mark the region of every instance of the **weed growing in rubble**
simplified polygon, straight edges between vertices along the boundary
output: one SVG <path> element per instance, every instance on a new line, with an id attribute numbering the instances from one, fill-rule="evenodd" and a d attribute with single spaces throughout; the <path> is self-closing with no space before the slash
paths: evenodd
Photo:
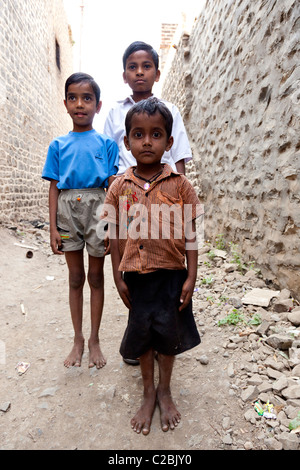
<path id="1" fill-rule="evenodd" d="M 235 308 L 223 319 L 218 321 L 218 326 L 230 325 L 245 324 L 249 324 L 254 326 L 258 326 L 261 322 L 261 318 L 259 314 L 254 314 L 252 318 L 248 321 L 244 318 L 243 312 Z"/>
<path id="2" fill-rule="evenodd" d="M 256 313 L 256 315 L 255 313 L 249 322 L 251 325 L 256 326 L 260 325 L 262 321 L 260 314 Z"/>
<path id="3" fill-rule="evenodd" d="M 212 276 L 207 276 L 209 277 L 204 278 L 201 280 L 201 284 L 209 285 L 213 283 L 214 280 Z"/>
<path id="4" fill-rule="evenodd" d="M 247 269 L 247 266 L 242 262 L 240 254 L 239 254 L 237 245 L 232 242 L 230 242 L 229 245 L 230 245 L 230 249 L 233 260 L 238 266 L 238 270 L 243 272 L 244 271 Z"/>
<path id="5" fill-rule="evenodd" d="M 242 313 L 237 309 L 233 309 L 231 313 L 230 313 L 223 319 L 218 321 L 218 326 L 229 325 L 236 325 L 240 323 L 246 323 L 246 321 Z"/>
<path id="6" fill-rule="evenodd" d="M 220 234 L 216 236 L 215 240 L 216 248 L 222 250 L 224 250 L 226 248 L 226 244 L 224 239 L 224 235 L 222 234 Z"/>

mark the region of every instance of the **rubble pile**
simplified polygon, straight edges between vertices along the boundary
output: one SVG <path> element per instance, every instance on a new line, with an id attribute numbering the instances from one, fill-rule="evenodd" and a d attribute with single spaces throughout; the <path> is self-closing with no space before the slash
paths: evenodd
<path id="1" fill-rule="evenodd" d="M 243 264 L 235 252 L 217 249 L 207 243 L 199 252 L 198 278 L 194 298 L 195 315 L 204 339 L 208 329 L 214 329 L 215 344 L 206 355 L 208 363 L 212 354 L 222 355 L 225 362 L 230 383 L 230 393 L 236 397 L 238 405 L 237 412 L 241 409 L 245 420 L 254 426 L 255 442 L 244 443 L 243 448 L 254 448 L 276 450 L 300 450 L 300 306 L 287 289 L 280 290 L 266 285 L 258 270 Z M 239 445 L 238 434 L 229 426 L 223 437 L 224 444 L 232 446 Z"/>

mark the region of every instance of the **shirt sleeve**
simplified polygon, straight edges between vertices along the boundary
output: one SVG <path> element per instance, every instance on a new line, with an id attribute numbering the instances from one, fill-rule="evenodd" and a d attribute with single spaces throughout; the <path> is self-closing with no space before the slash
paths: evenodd
<path id="1" fill-rule="evenodd" d="M 189 141 L 183 121 L 180 113 L 177 107 L 173 104 L 172 111 L 173 119 L 173 123 L 172 134 L 174 139 L 174 143 L 170 151 L 171 156 L 174 162 L 176 163 L 181 160 L 184 159 L 186 163 L 192 159 L 192 152 L 190 146 Z"/>
<path id="2" fill-rule="evenodd" d="M 113 109 L 111 109 L 108 114 L 105 121 L 103 131 L 104 134 L 113 139 L 114 139 L 114 130 L 113 121 L 112 117 Z"/>
<path id="3" fill-rule="evenodd" d="M 101 217 L 104 221 L 115 225 L 119 224 L 118 214 L 119 216 L 119 200 L 118 193 L 119 181 L 115 180 L 111 185 L 108 190 L 104 203 L 102 208 Z"/>
<path id="4" fill-rule="evenodd" d="M 117 143 L 114 140 L 110 139 L 107 142 L 107 146 L 108 166 L 108 177 L 114 175 L 118 172 L 119 164 L 119 151 Z"/>
<path id="5" fill-rule="evenodd" d="M 183 201 L 184 213 L 184 217 L 186 222 L 197 219 L 199 217 L 204 214 L 204 207 L 201 203 L 198 197 L 194 188 L 188 179 L 183 175 L 181 175 L 182 181 L 181 192 L 181 196 Z"/>
<path id="6" fill-rule="evenodd" d="M 50 145 L 49 146 L 46 159 L 42 173 L 42 178 L 49 181 L 54 180 L 59 181 L 59 154 L 58 145 L 56 141 L 52 141 Z"/>

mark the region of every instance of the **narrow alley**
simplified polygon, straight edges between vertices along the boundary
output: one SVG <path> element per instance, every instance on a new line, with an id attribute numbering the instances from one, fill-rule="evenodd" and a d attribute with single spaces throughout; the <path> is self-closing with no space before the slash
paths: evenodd
<path id="1" fill-rule="evenodd" d="M 295 424 L 299 410 L 300 390 L 299 306 L 286 291 L 279 292 L 274 286 L 267 286 L 253 267 L 242 266 L 242 257 L 220 248 L 208 244 L 199 250 L 199 272 L 194 297 L 194 314 L 202 341 L 199 346 L 176 359 L 172 385 L 174 398 L 182 416 L 181 422 L 175 430 L 163 433 L 160 426 L 158 409 L 154 416 L 149 436 L 138 435 L 130 428 L 130 420 L 141 399 L 141 369 L 123 363 L 118 349 L 127 320 L 127 312 L 114 287 L 109 255 L 106 260 L 105 277 L 105 305 L 101 329 L 102 348 L 107 359 L 107 365 L 100 370 L 88 368 L 87 358 L 84 354 L 82 368 L 65 368 L 62 363 L 72 344 L 72 330 L 68 304 L 67 271 L 64 258 L 52 255 L 49 247 L 47 227 L 37 228 L 28 223 L 13 228 L 1 228 L 1 259 L 0 278 L 4 287 L 1 299 L 1 311 L 4 319 L 1 334 L 1 348 L 0 362 L 1 378 L 0 417 L 1 450 L 88 450 L 168 450 L 189 452 L 199 450 L 256 450 L 299 449 L 299 429 L 291 431 L 291 423 Z M 244 303 L 246 294 L 255 293 L 254 289 L 266 290 L 262 299 L 266 307 Z M 272 418 L 268 419 L 257 411 L 258 402 L 266 411 L 266 404 L 272 404 Z M 86 331 L 89 331 L 89 293 L 84 299 Z M 20 361 L 29 365 L 25 372 L 17 368 Z M 31 258 L 26 257 L 28 250 L 33 254 Z"/>

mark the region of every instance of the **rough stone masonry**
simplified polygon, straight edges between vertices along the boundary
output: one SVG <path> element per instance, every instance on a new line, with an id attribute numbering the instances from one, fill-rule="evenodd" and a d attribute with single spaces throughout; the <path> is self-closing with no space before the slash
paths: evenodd
<path id="1" fill-rule="evenodd" d="M 73 72 L 71 39 L 62 0 L 39 2 L 33 0 L 1 2 L 0 15 L 0 114 L 0 222 L 12 223 L 22 219 L 32 219 L 48 213 L 48 186 L 40 177 L 49 144 L 53 137 L 69 130 L 69 120 L 63 104 L 65 79 Z"/>
<path id="2" fill-rule="evenodd" d="M 230 0 L 217 0 L 213 2 L 207 1 L 190 35 L 183 34 L 163 89 L 163 97 L 177 104 L 183 115 L 190 139 L 195 160 L 188 168 L 188 175 L 196 187 L 205 206 L 205 229 L 207 238 L 213 238 L 222 233 L 228 242 L 235 242 L 245 254 L 259 266 L 267 279 L 284 288 L 289 288 L 295 298 L 300 298 L 300 208 L 299 201 L 300 139 L 299 135 L 300 109 L 300 71 L 299 62 L 300 24 L 300 2 L 293 0 L 260 0 L 255 2 Z"/>

